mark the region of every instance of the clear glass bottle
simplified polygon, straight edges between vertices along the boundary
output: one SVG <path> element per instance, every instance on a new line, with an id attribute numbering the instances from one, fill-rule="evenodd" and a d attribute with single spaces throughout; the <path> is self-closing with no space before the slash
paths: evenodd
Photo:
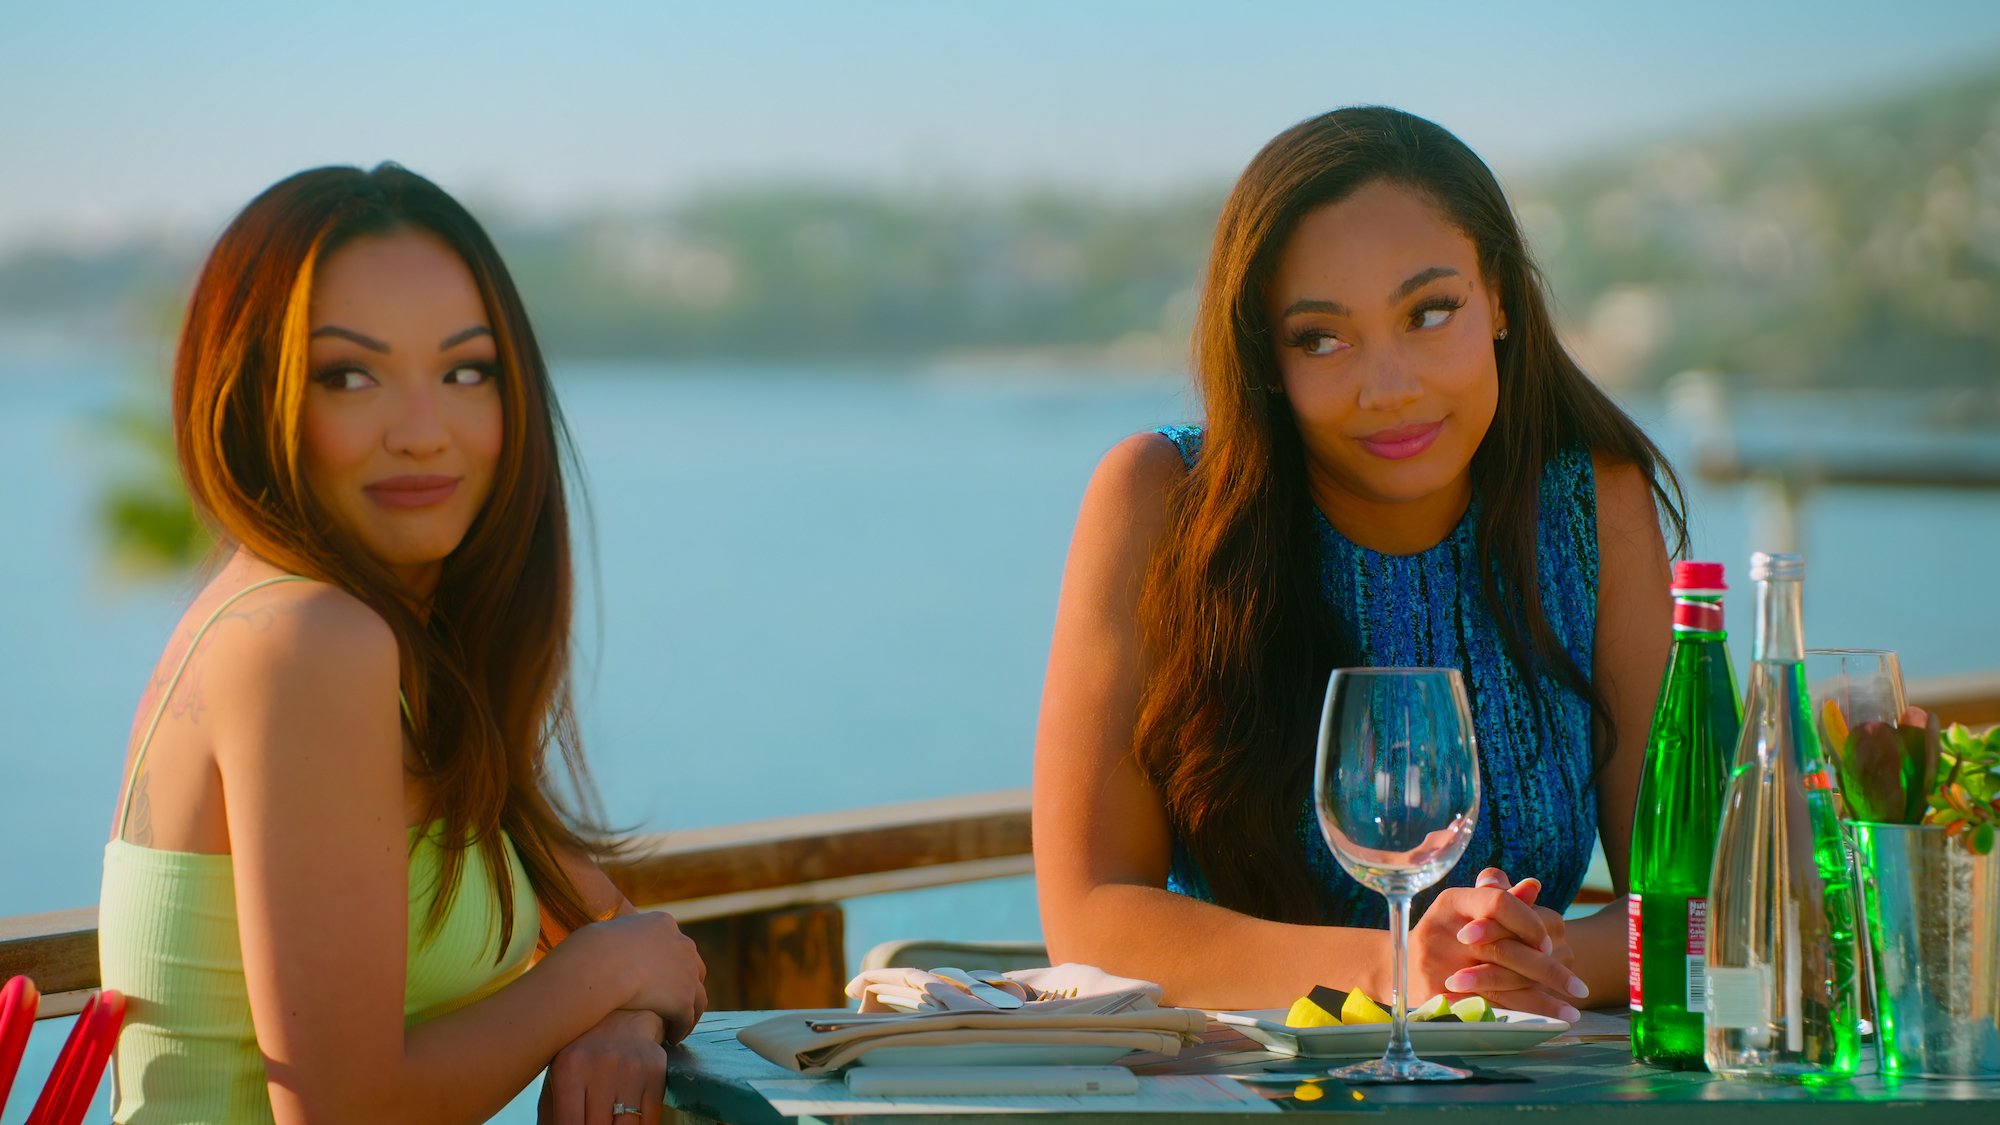
<path id="1" fill-rule="evenodd" d="M 1703 1065 L 1708 892 L 1724 793 L 1740 734 L 1742 710 L 1726 642 L 1722 601 L 1726 586 L 1720 563 L 1676 562 L 1673 572 L 1674 640 L 1651 730 L 1634 820 L 1628 922 L 1630 1037 L 1634 1060 L 1669 1069 L 1700 1069 Z"/>
<path id="2" fill-rule="evenodd" d="M 1858 1055 L 1855 915 L 1846 858 L 1837 820 L 1833 777 L 1810 721 L 1802 633 L 1802 560 L 1798 555 L 1753 554 L 1750 575 L 1757 587 L 1753 658 L 1742 729 L 1719 829 L 1710 884 L 1705 1061 L 1716 1075 L 1820 1081 L 1842 1079 L 1854 1074 Z"/>

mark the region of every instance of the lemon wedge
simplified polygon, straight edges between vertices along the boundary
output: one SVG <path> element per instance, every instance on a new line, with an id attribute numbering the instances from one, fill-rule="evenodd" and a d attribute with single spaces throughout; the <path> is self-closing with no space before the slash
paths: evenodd
<path id="1" fill-rule="evenodd" d="M 1846 754 L 1850 730 L 1837 701 L 1830 698 L 1824 701 L 1822 708 L 1822 725 L 1827 739 L 1830 744 L 1828 748 L 1836 757 Z"/>
<path id="2" fill-rule="evenodd" d="M 1356 989 L 1348 994 L 1339 1014 L 1342 1024 L 1392 1023 L 1392 1016 L 1377 1003 L 1360 990 Z"/>
<path id="3" fill-rule="evenodd" d="M 1309 997 L 1301 997 L 1293 1002 L 1284 1020 L 1286 1026 L 1299 1028 L 1329 1026 L 1336 1026 L 1342 1023 L 1339 1017 L 1323 1008 Z"/>

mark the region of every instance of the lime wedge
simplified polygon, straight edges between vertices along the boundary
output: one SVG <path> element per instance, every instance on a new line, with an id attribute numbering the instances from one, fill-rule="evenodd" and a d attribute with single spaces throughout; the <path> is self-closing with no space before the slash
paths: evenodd
<path id="1" fill-rule="evenodd" d="M 1445 994 L 1437 994 L 1408 1013 L 1408 1019 L 1415 1021 L 1431 1021 L 1448 1013 L 1449 1001 Z"/>
<path id="2" fill-rule="evenodd" d="M 1496 1022 L 1498 1018 L 1489 1002 L 1482 996 L 1471 996 L 1449 1004 L 1450 1011 L 1466 1023 L 1484 1022 Z"/>

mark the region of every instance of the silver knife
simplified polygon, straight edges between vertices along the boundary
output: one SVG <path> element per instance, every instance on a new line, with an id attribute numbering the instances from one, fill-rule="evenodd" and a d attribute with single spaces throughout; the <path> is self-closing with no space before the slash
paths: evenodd
<path id="1" fill-rule="evenodd" d="M 934 975 L 965 985 L 972 996 L 985 1002 L 997 1009 L 1014 1009 L 1022 1006 L 1023 1000 L 1019 997 L 980 981 L 959 968 L 942 967 L 928 970 Z"/>

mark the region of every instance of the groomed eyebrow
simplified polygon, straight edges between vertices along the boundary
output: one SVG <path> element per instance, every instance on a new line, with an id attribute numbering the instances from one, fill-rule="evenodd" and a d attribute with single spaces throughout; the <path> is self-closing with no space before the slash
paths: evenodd
<path id="1" fill-rule="evenodd" d="M 336 325 L 326 325 L 314 330 L 310 335 L 311 339 L 326 336 L 343 338 L 375 352 L 386 354 L 392 350 L 388 344 L 358 332 Z M 491 329 L 484 325 L 473 325 L 449 336 L 440 342 L 437 349 L 441 352 L 481 336 L 492 337 Z"/>
<path id="2" fill-rule="evenodd" d="M 1449 267 L 1433 266 L 1417 273 L 1399 285 L 1391 299 L 1392 302 L 1402 300 L 1423 286 L 1441 278 L 1462 276 L 1457 270 Z"/>
<path id="3" fill-rule="evenodd" d="M 1344 317 L 1351 317 L 1352 313 L 1345 305 L 1334 301 L 1307 298 L 1295 301 L 1283 311 L 1282 317 L 1287 318 L 1302 313 L 1312 312 L 1323 313 Z"/>
<path id="4" fill-rule="evenodd" d="M 387 344 L 355 331 L 336 325 L 326 325 L 311 331 L 310 338 L 318 338 L 328 336 L 343 338 L 375 352 L 387 354 L 391 349 Z"/>
<path id="5" fill-rule="evenodd" d="M 1462 276 L 1461 272 L 1451 267 L 1433 266 L 1420 271 L 1401 283 L 1391 295 L 1391 302 L 1400 301 L 1424 286 L 1441 278 Z M 1348 307 L 1338 302 L 1311 298 L 1305 298 L 1294 302 L 1285 309 L 1282 316 L 1289 317 L 1300 313 L 1315 312 L 1351 318 L 1352 312 Z"/>
<path id="6" fill-rule="evenodd" d="M 444 351 L 475 338 L 482 336 L 492 337 L 491 329 L 484 325 L 475 325 L 462 330 L 444 339 L 439 345 L 439 351 Z"/>

